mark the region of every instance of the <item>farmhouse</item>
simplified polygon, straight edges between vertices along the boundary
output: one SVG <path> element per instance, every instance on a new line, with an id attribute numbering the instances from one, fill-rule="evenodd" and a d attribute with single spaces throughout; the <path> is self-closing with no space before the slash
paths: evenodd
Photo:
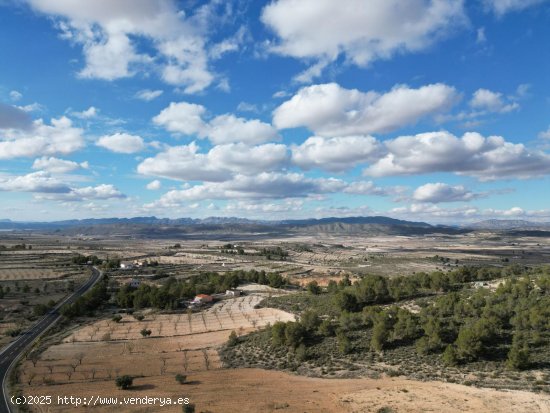
<path id="1" fill-rule="evenodd" d="M 127 270 L 134 269 L 134 264 L 130 262 L 121 262 L 120 265 L 120 269 Z"/>
<path id="2" fill-rule="evenodd" d="M 229 289 L 231 290 L 226 290 L 225 295 L 229 297 L 239 297 L 241 295 L 241 291 L 234 289 Z"/>

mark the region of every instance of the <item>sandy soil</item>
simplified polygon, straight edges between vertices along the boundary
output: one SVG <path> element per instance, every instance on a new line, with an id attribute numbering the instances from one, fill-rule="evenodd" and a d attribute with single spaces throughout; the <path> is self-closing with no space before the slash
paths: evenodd
<path id="1" fill-rule="evenodd" d="M 318 379 L 296 376 L 280 372 L 251 369 L 213 370 L 194 373 L 189 376 L 190 383 L 185 385 L 177 384 L 172 375 L 149 377 L 135 380 L 134 389 L 126 391 L 117 390 L 112 380 L 93 381 L 83 386 L 76 383 L 67 384 L 54 389 L 43 386 L 34 386 L 28 393 L 49 395 L 53 391 L 58 394 L 86 397 L 98 396 L 109 397 L 188 397 L 197 407 L 197 411 L 233 413 L 253 413 L 278 411 L 288 413 L 342 413 L 376 412 L 383 407 L 389 407 L 400 413 L 415 412 L 457 413 L 461 412 L 492 413 L 512 412 L 519 413 L 545 413 L 550 411 L 550 397 L 526 392 L 511 391 L 505 392 L 444 383 L 411 381 L 398 378 L 384 379 Z M 81 407 L 79 411 L 110 412 L 181 412 L 180 406 L 132 407 L 97 406 L 92 408 Z M 66 406 L 50 406 L 49 411 L 71 411 L 76 410 Z"/>

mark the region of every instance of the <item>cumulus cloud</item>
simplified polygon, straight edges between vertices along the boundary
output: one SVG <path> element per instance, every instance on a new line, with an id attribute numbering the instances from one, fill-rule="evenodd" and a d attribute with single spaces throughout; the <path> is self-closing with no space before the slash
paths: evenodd
<path id="1" fill-rule="evenodd" d="M 263 172 L 255 176 L 237 175 L 231 180 L 223 182 L 208 182 L 185 189 L 169 191 L 149 207 L 165 207 L 176 206 L 186 202 L 191 202 L 209 199 L 271 199 L 304 198 L 316 194 L 340 192 L 346 185 L 344 181 L 332 178 L 309 178 L 297 173 Z"/>
<path id="2" fill-rule="evenodd" d="M 29 174 L 17 176 L 0 176 L 0 191 L 19 192 L 28 192 L 33 193 L 35 198 L 39 200 L 49 200 L 73 202 L 78 202 L 88 200 L 97 200 L 120 199 L 127 197 L 114 186 L 109 184 L 101 184 L 96 186 L 82 187 L 80 188 L 72 187 L 53 176 L 47 171 L 38 171 Z"/>
<path id="3" fill-rule="evenodd" d="M 21 176 L 12 176 L 5 178 L 0 178 L 0 191 L 21 192 L 50 193 L 55 193 L 59 194 L 68 193 L 72 190 L 67 185 L 55 178 L 51 177 L 49 173 L 42 171 L 36 172 Z"/>
<path id="4" fill-rule="evenodd" d="M 495 14 L 500 17 L 509 12 L 518 11 L 522 10 L 529 7 L 536 5 L 541 4 L 547 0 L 483 0 L 486 9 L 493 12 Z"/>
<path id="5" fill-rule="evenodd" d="M 138 165 L 138 172 L 145 175 L 156 176 L 185 181 L 226 181 L 231 179 L 234 174 L 243 174 L 250 175 L 259 173 L 263 171 L 279 168 L 287 162 L 289 155 L 285 145 L 277 144 L 267 144 L 251 147 L 241 143 L 214 146 L 208 153 L 200 153 L 198 145 L 194 142 L 188 145 L 171 147 L 151 158 L 146 159 Z"/>
<path id="6" fill-rule="evenodd" d="M 126 198 L 126 195 L 121 192 L 114 186 L 110 184 L 101 184 L 96 186 L 91 186 L 79 188 L 70 188 L 70 191 L 45 194 L 41 194 L 34 196 L 38 199 L 43 200 L 51 200 L 67 202 L 78 202 L 94 200 L 99 200 L 122 199 Z"/>
<path id="7" fill-rule="evenodd" d="M 67 1 L 47 0 L 26 0 L 34 10 L 56 18 L 56 24 L 61 32 L 61 37 L 71 42 L 82 46 L 86 64 L 79 74 L 81 77 L 111 80 L 132 76 L 139 71 L 158 68 L 164 81 L 183 88 L 185 93 L 195 93 L 205 89 L 213 82 L 215 76 L 209 67 L 208 38 L 211 30 L 216 26 L 213 21 L 217 6 L 225 10 L 220 3 L 200 5 L 193 9 L 180 10 L 178 4 L 172 0 L 96 0 L 84 3 Z M 146 42 L 150 46 L 147 53 L 138 51 L 139 42 Z"/>
<path id="8" fill-rule="evenodd" d="M 462 0 L 453 1 L 443 0 L 410 0 L 405 2 L 398 0 L 371 0 L 367 8 L 362 0 L 349 0 L 344 3 L 327 0 L 276 0 L 264 7 L 261 17 L 262 22 L 270 28 L 277 37 L 277 41 L 269 46 L 271 51 L 283 55 L 308 60 L 314 59 L 320 62 L 333 62 L 342 54 L 348 62 L 363 67 L 378 59 L 389 59 L 395 54 L 421 51 L 428 47 L 455 27 L 462 25 L 466 21 Z M 320 74 L 320 63 L 316 63 L 306 77 Z"/>
<path id="9" fill-rule="evenodd" d="M 96 145 L 107 149 L 111 151 L 116 153 L 131 154 L 139 152 L 145 148 L 144 142 L 142 138 L 138 136 L 125 133 L 116 133 L 112 135 L 107 135 L 100 137 L 96 143 Z"/>
<path id="10" fill-rule="evenodd" d="M 153 122 L 158 125 L 163 127 L 171 132 L 181 133 L 187 135 L 192 135 L 201 133 L 205 129 L 205 124 L 202 118 L 206 114 L 206 109 L 204 106 L 185 102 L 178 102 L 180 103 L 171 102 L 169 106 L 161 111 L 158 115 L 153 118 Z"/>
<path id="11" fill-rule="evenodd" d="M 159 190 L 162 186 L 161 182 L 158 180 L 154 180 L 152 181 L 146 185 L 146 189 L 151 190 Z"/>
<path id="12" fill-rule="evenodd" d="M 185 102 L 176 103 L 172 102 L 169 106 L 161 111 L 158 115 L 153 118 L 154 123 L 172 132 L 181 133 L 187 135 L 195 135 L 201 138 L 208 138 L 213 144 L 222 144 L 236 142 L 241 142 L 249 144 L 256 144 L 276 140 L 280 138 L 276 131 L 271 125 L 256 119 L 249 120 L 229 114 L 217 116 L 210 120 L 205 120 L 206 114 L 206 109 L 204 106 Z"/>
<path id="13" fill-rule="evenodd" d="M 135 94 L 135 98 L 146 101 L 151 101 L 159 97 L 163 94 L 163 90 L 155 90 L 145 89 L 139 91 Z"/>
<path id="14" fill-rule="evenodd" d="M 226 205 L 223 210 L 229 213 L 235 213 L 240 214 L 244 211 L 247 213 L 253 213 L 267 214 L 296 212 L 302 210 L 303 202 L 304 201 L 291 199 L 293 200 L 286 200 L 283 202 L 249 202 L 245 201 L 231 202 Z"/>
<path id="15" fill-rule="evenodd" d="M 516 102 L 506 102 L 502 94 L 498 92 L 494 92 L 487 89 L 479 89 L 474 93 L 469 105 L 474 109 L 496 113 L 507 113 L 519 109 L 519 104 Z"/>
<path id="16" fill-rule="evenodd" d="M 529 150 L 522 144 L 516 144 L 505 141 L 503 137 L 497 136 L 484 137 L 478 133 L 466 133 L 461 137 L 457 137 L 446 131 L 442 131 L 408 136 L 404 136 L 384 142 L 386 154 L 364 170 L 364 175 L 375 176 L 406 175 L 440 172 L 453 172 L 459 174 L 473 176 L 481 180 L 509 179 L 510 178 L 525 179 L 544 175 L 550 173 L 550 155 L 541 151 Z"/>
<path id="17" fill-rule="evenodd" d="M 83 111 L 79 112 L 72 112 L 72 115 L 80 119 L 91 119 L 97 117 L 99 113 L 99 109 L 93 106 L 90 106 L 89 108 Z"/>
<path id="18" fill-rule="evenodd" d="M 0 129 L 25 129 L 30 128 L 32 124 L 32 120 L 28 113 L 24 110 L 17 107 L 5 104 L 0 102 Z"/>
<path id="19" fill-rule="evenodd" d="M 413 200 L 420 202 L 436 203 L 470 201 L 479 197 L 483 194 L 475 194 L 462 185 L 453 186 L 443 183 L 429 183 L 419 187 L 413 192 Z"/>
<path id="20" fill-rule="evenodd" d="M 414 89 L 404 85 L 398 85 L 388 92 L 381 94 L 373 91 L 363 92 L 356 89 L 345 89 L 335 83 L 329 83 L 305 87 L 299 90 L 293 97 L 282 104 L 273 112 L 273 123 L 279 129 L 292 128 L 305 126 L 317 134 L 324 136 L 340 136 L 389 132 L 404 126 L 416 123 L 421 118 L 443 112 L 451 107 L 458 100 L 458 94 L 454 88 L 443 84 L 433 84 Z"/>
<path id="21" fill-rule="evenodd" d="M 407 206 L 395 208 L 388 211 L 388 215 L 406 219 L 414 219 L 425 220 L 429 222 L 458 223 L 473 222 L 488 219 L 528 219 L 534 221 L 547 221 L 550 217 L 550 210 L 524 210 L 523 208 L 515 206 L 507 209 L 492 209 L 494 208 L 481 209 L 477 207 L 467 205 L 454 208 L 445 208 L 429 203 L 414 203 Z"/>
<path id="22" fill-rule="evenodd" d="M 340 172 L 348 170 L 361 163 L 364 163 L 374 158 L 377 153 L 380 146 L 376 139 L 370 136 L 355 136 L 326 138 L 315 136 L 309 138 L 300 145 L 292 145 L 292 162 L 296 165 L 303 169 L 319 168 L 335 172 Z"/>
<path id="23" fill-rule="evenodd" d="M 210 141 L 216 144 L 221 144 L 235 142 L 241 142 L 249 144 L 257 144 L 280 139 L 276 130 L 269 124 L 260 121 L 256 119 L 248 120 L 236 117 L 233 115 L 228 114 L 215 117 L 209 122 L 206 133 Z"/>
<path id="24" fill-rule="evenodd" d="M 82 129 L 73 127 L 70 119 L 64 116 L 52 119 L 50 125 L 44 123 L 43 119 L 35 120 L 28 129 L 7 129 L 3 134 L 0 141 L 0 159 L 8 159 L 22 157 L 33 157 L 58 154 L 69 154 L 78 150 L 85 146 Z"/>
<path id="25" fill-rule="evenodd" d="M 546 140 L 550 140 L 550 127 L 544 131 L 541 131 L 538 135 L 539 138 L 542 139 Z"/>
<path id="26" fill-rule="evenodd" d="M 375 183 L 371 181 L 356 181 L 348 184 L 343 190 L 344 193 L 359 195 L 391 196 L 395 196 L 396 195 L 400 196 L 404 194 L 407 188 L 402 186 L 398 186 L 382 187 L 375 185 Z"/>
<path id="27" fill-rule="evenodd" d="M 41 170 L 56 174 L 62 174 L 74 171 L 80 169 L 89 169 L 89 163 L 87 162 L 78 163 L 73 161 L 61 159 L 53 157 L 44 157 L 36 159 L 33 163 L 32 168 L 37 170 Z"/>
<path id="28" fill-rule="evenodd" d="M 14 101 L 18 101 L 24 96 L 20 92 L 16 90 L 11 90 L 9 94 L 11 100 Z"/>

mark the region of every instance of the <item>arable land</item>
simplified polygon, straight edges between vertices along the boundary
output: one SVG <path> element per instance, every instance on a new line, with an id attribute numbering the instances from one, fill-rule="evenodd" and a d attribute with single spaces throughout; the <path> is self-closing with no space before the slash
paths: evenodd
<path id="1" fill-rule="evenodd" d="M 198 412 L 505 412 L 550 412 L 550 238 L 543 232 L 521 233 L 483 229 L 454 233 L 400 234 L 325 231 L 278 234 L 274 236 L 233 235 L 161 238 L 123 237 L 98 233 L 5 231 L 0 238 L 0 344 L 6 345 L 88 278 L 93 265 L 103 270 L 106 277 L 78 302 L 62 309 L 63 319 L 25 354 L 10 377 L 11 394 L 92 397 L 188 397 Z M 80 411 L 182 412 L 182 406 L 79 406 Z M 74 406 L 53 404 L 49 406 L 26 406 L 27 411 L 74 411 Z M 115 381 L 128 375 L 133 381 L 124 391 Z"/>

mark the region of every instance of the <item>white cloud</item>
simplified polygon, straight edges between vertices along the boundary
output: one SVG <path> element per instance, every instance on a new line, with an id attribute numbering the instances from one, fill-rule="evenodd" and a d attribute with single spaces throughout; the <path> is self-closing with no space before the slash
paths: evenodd
<path id="1" fill-rule="evenodd" d="M 135 98 L 146 101 L 151 101 L 155 99 L 163 94 L 163 90 L 156 90 L 144 89 L 139 91 L 135 94 Z"/>
<path id="2" fill-rule="evenodd" d="M 474 109 L 497 113 L 507 113 L 519 109 L 519 104 L 516 102 L 506 102 L 502 94 L 503 93 L 494 92 L 487 89 L 479 89 L 474 93 L 469 105 Z"/>
<path id="3" fill-rule="evenodd" d="M 345 181 L 332 178 L 309 178 L 297 173 L 263 172 L 255 176 L 236 175 L 232 180 L 224 182 L 209 182 L 201 184 L 182 190 L 172 190 L 165 194 L 157 201 L 149 205 L 149 207 L 167 207 L 180 205 L 185 202 L 193 202 L 202 200 L 229 199 L 271 199 L 304 198 L 315 194 L 332 193 L 340 191 L 346 187 Z"/>
<path id="4" fill-rule="evenodd" d="M 83 111 L 79 112 L 72 112 L 71 114 L 76 117 L 82 119 L 91 119 L 97 117 L 99 113 L 99 109 L 93 106 L 90 106 L 89 108 Z"/>
<path id="5" fill-rule="evenodd" d="M 123 199 L 127 197 L 114 186 L 110 184 L 99 184 L 101 185 L 78 188 L 72 188 L 66 192 L 51 193 L 47 194 L 36 195 L 35 198 L 41 200 L 52 200 L 66 202 L 78 202 L 95 200 Z"/>
<path id="6" fill-rule="evenodd" d="M 158 125 L 163 127 L 169 131 L 190 135 L 198 134 L 203 132 L 205 128 L 205 124 L 202 118 L 206 114 L 206 109 L 204 106 L 185 102 L 178 102 L 180 103 L 171 102 L 169 106 L 161 111 L 158 115 L 153 118 L 153 122 Z"/>
<path id="7" fill-rule="evenodd" d="M 146 185 L 146 189 L 151 190 L 159 190 L 162 186 L 161 182 L 158 180 L 154 180 L 152 181 Z"/>
<path id="8" fill-rule="evenodd" d="M 18 101 L 24 96 L 20 92 L 16 90 L 11 90 L 9 94 L 11 100 L 14 101 Z"/>
<path id="9" fill-rule="evenodd" d="M 319 168 L 335 172 L 341 172 L 352 168 L 359 164 L 364 163 L 374 158 L 378 151 L 379 145 L 375 138 L 368 136 L 357 136 L 326 138 L 315 136 L 309 138 L 299 146 L 297 145 L 292 146 L 292 162 L 303 169 Z"/>
<path id="10" fill-rule="evenodd" d="M 408 188 L 401 186 L 385 187 L 381 187 L 377 186 L 371 181 L 356 181 L 348 184 L 343 191 L 345 193 L 357 195 L 364 195 L 387 196 L 397 195 L 401 196 Z"/>
<path id="11" fill-rule="evenodd" d="M 110 80 L 132 76 L 139 71 L 158 69 L 164 81 L 183 88 L 186 93 L 196 93 L 208 87 L 215 78 L 209 67 L 209 35 L 218 25 L 214 24 L 214 16 L 217 11 L 218 1 L 213 4 L 200 5 L 191 10 L 188 4 L 187 10 L 180 10 L 178 3 L 172 0 L 95 0 L 87 3 L 53 0 L 27 0 L 33 9 L 56 18 L 56 24 L 61 32 L 61 37 L 71 42 L 82 46 L 86 64 L 79 74 L 83 77 Z M 138 48 L 139 42 L 147 42 L 148 52 L 141 52 Z"/>
<path id="12" fill-rule="evenodd" d="M 407 175 L 440 172 L 449 172 L 476 177 L 481 180 L 510 179 L 524 179 L 541 176 L 550 173 L 550 155 L 541 151 L 529 150 L 522 144 L 516 144 L 505 141 L 501 136 L 491 136 L 486 138 L 477 133 L 469 132 L 459 138 L 446 131 L 442 131 L 408 136 L 404 136 L 383 142 L 387 154 L 364 170 L 364 174 L 372 176 Z"/>
<path id="13" fill-rule="evenodd" d="M 215 117 L 209 122 L 206 133 L 210 141 L 216 144 L 221 144 L 235 142 L 241 142 L 249 144 L 257 144 L 280 139 L 276 130 L 269 124 L 260 121 L 256 119 L 248 120 L 236 117 L 233 115 L 228 114 Z"/>
<path id="14" fill-rule="evenodd" d="M 235 116 L 231 114 L 220 115 L 208 121 L 204 119 L 206 115 L 206 108 L 200 105 L 192 104 L 185 102 L 176 103 L 172 102 L 169 106 L 161 111 L 158 115 L 153 118 L 154 123 L 165 128 L 171 132 L 181 133 L 187 135 L 195 135 L 201 138 L 208 138 L 213 144 L 222 144 L 236 142 L 241 142 L 249 144 L 256 144 L 276 140 L 280 138 L 276 131 L 271 125 L 256 119 L 246 119 Z"/>
<path id="15" fill-rule="evenodd" d="M 500 17 L 509 12 L 518 11 L 522 10 L 529 7 L 540 4 L 547 0 L 483 0 L 486 9 L 491 11 Z"/>
<path id="16" fill-rule="evenodd" d="M 420 202 L 438 203 L 447 202 L 453 202 L 470 201 L 479 197 L 483 194 L 475 194 L 462 185 L 453 186 L 443 183 L 428 183 L 417 188 L 413 194 L 413 200 Z"/>
<path id="17" fill-rule="evenodd" d="M 480 44 L 486 43 L 487 39 L 484 26 L 477 29 L 476 40 L 477 43 Z"/>
<path id="18" fill-rule="evenodd" d="M 260 111 L 257 105 L 243 101 L 239 103 L 237 107 L 237 111 L 242 112 L 248 112 L 259 113 Z"/>
<path id="19" fill-rule="evenodd" d="M 42 119 L 37 120 L 33 122 L 28 130 L 14 129 L 9 129 L 5 131 L 0 142 L 0 159 L 8 159 L 22 157 L 33 157 L 58 154 L 69 154 L 78 150 L 85 146 L 82 129 L 73 127 L 70 119 L 64 116 L 57 119 L 53 118 L 50 125 L 45 124 Z"/>
<path id="20" fill-rule="evenodd" d="M 48 172 L 41 171 L 36 172 L 21 176 L 13 176 L 5 178 L 0 177 L 0 191 L 23 192 L 48 193 L 56 193 L 58 194 L 67 193 L 71 190 L 68 186 L 57 179 L 50 176 Z"/>
<path id="21" fill-rule="evenodd" d="M 448 109 L 456 102 L 458 97 L 455 88 L 442 84 L 433 84 L 414 89 L 401 85 L 395 87 L 387 93 L 382 94 L 372 91 L 364 93 L 356 89 L 345 89 L 335 83 L 330 83 L 310 86 L 302 88 L 289 100 L 280 105 L 273 113 L 273 123 L 279 129 L 292 128 L 305 126 L 317 134 L 324 136 L 339 136 L 388 132 L 407 125 L 413 124 L 424 117 L 442 112 Z"/>
<path id="22" fill-rule="evenodd" d="M 52 173 L 57 174 L 62 174 L 74 171 L 80 169 L 88 169 L 89 166 L 87 162 L 78 163 L 73 161 L 66 160 L 53 157 L 44 157 L 34 160 L 32 167 L 33 169 L 42 170 Z"/>
<path id="23" fill-rule="evenodd" d="M 301 211 L 303 206 L 303 200 L 290 199 L 283 202 L 250 202 L 246 201 L 230 202 L 224 207 L 223 211 L 230 213 L 242 214 L 243 212 L 256 214 L 257 213 L 270 215 L 276 213 L 278 214 Z"/>
<path id="24" fill-rule="evenodd" d="M 550 217 L 550 210 L 526 210 L 516 206 L 506 209 L 481 209 L 477 207 L 467 205 L 454 208 L 443 208 L 433 204 L 419 203 L 415 203 L 408 206 L 395 208 L 388 211 L 388 215 L 410 220 L 411 219 L 424 220 L 430 222 L 452 223 L 453 224 L 459 223 L 474 222 L 481 220 L 491 219 L 528 219 L 534 221 L 547 221 Z"/>
<path id="25" fill-rule="evenodd" d="M 240 143 L 215 146 L 208 153 L 198 153 L 199 148 L 194 142 L 188 145 L 171 147 L 151 158 L 147 158 L 138 165 L 137 169 L 139 173 L 146 175 L 186 181 L 211 181 L 216 182 L 230 180 L 234 174 L 252 175 L 268 170 L 277 169 L 288 162 L 288 152 L 285 145 L 277 144 L 267 144 L 251 147 Z"/>
<path id="26" fill-rule="evenodd" d="M 72 194 L 74 194 L 75 199 L 81 200 L 100 199 L 126 198 L 126 196 L 122 193 L 115 187 L 109 184 L 102 184 L 94 187 L 88 187 L 73 189 Z"/>
<path id="27" fill-rule="evenodd" d="M 548 129 L 544 131 L 541 131 L 538 135 L 539 138 L 541 139 L 550 140 L 550 127 L 548 127 Z"/>
<path id="28" fill-rule="evenodd" d="M 21 108 L 14 106 L 8 105 L 0 102 L 0 129 L 26 129 L 30 128 L 32 124 L 32 120 L 26 111 Z"/>
<path id="29" fill-rule="evenodd" d="M 321 62 L 333 62 L 342 54 L 347 61 L 362 67 L 378 59 L 388 59 L 397 54 L 419 51 L 425 49 L 449 32 L 452 28 L 462 25 L 466 20 L 464 13 L 462 0 L 453 1 L 443 0 L 410 0 L 405 2 L 398 0 L 371 0 L 367 7 L 363 0 L 348 0 L 344 3 L 328 0 L 278 0 L 272 2 L 263 9 L 261 19 L 278 37 L 278 41 L 270 47 L 272 52 L 307 60 L 315 59 Z M 307 75 L 317 75 L 319 70 L 318 66 Z"/>
<path id="30" fill-rule="evenodd" d="M 100 137 L 96 143 L 96 145 L 107 149 L 113 152 L 117 153 L 130 154 L 138 152 L 144 149 L 145 145 L 143 139 L 138 136 L 125 133 L 116 133 L 112 135 L 107 135 Z"/>

